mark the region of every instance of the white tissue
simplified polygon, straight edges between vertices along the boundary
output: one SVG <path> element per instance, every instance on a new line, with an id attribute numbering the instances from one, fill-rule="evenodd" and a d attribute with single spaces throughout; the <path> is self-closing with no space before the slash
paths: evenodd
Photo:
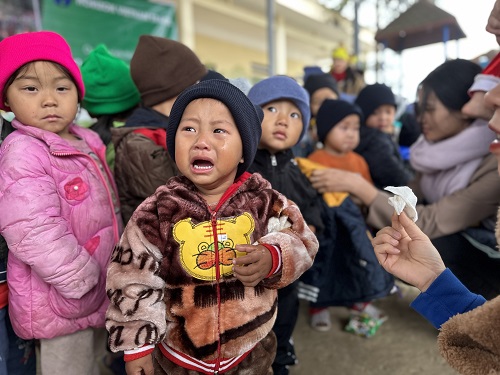
<path id="1" fill-rule="evenodd" d="M 413 192 L 409 187 L 405 186 L 396 187 L 392 186 L 388 186 L 383 189 L 395 194 L 395 196 L 388 199 L 388 203 L 393 206 L 397 214 L 400 215 L 404 211 L 410 219 L 411 218 L 415 222 L 417 221 L 418 215 L 416 210 L 417 198 Z"/>

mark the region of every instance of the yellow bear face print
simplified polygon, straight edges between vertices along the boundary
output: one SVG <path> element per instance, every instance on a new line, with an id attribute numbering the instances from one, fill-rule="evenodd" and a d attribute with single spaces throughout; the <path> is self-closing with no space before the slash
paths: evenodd
<path id="1" fill-rule="evenodd" d="M 180 244 L 180 258 L 182 266 L 189 274 L 198 279 L 205 280 L 215 280 L 217 273 L 216 267 L 219 267 L 220 275 L 228 275 L 232 274 L 232 262 L 233 258 L 246 254 L 235 250 L 235 246 L 239 244 L 250 244 L 251 234 L 253 233 L 255 226 L 254 220 L 249 213 L 244 213 L 239 216 L 217 220 L 215 229 L 210 221 L 202 222 L 194 225 L 190 218 L 182 220 L 176 223 L 173 228 L 173 233 L 174 239 Z"/>

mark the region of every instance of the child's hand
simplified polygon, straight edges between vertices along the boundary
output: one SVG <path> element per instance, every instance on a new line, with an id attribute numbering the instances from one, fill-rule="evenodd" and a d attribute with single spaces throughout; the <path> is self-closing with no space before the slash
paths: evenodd
<path id="1" fill-rule="evenodd" d="M 126 362 L 125 368 L 127 375 L 153 375 L 154 373 L 153 363 L 151 354 L 150 354 L 143 357 L 136 359 L 132 361 Z"/>
<path id="2" fill-rule="evenodd" d="M 251 287 L 255 286 L 268 275 L 272 267 L 272 256 L 269 250 L 264 245 L 236 245 L 236 250 L 238 251 L 247 253 L 247 255 L 239 256 L 233 260 L 233 271 L 236 278 L 242 282 L 244 286 Z"/>

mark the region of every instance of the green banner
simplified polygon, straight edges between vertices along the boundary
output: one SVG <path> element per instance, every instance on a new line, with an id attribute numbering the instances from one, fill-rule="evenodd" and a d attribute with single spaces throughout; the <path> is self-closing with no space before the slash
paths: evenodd
<path id="1" fill-rule="evenodd" d="M 104 43 L 113 55 L 129 62 L 132 56 L 140 35 L 146 34 L 164 37 L 177 40 L 177 25 L 174 5 L 166 4 L 151 3 L 145 0 L 42 0 L 42 28 L 60 33 L 69 43 L 76 61 L 80 64 L 90 52 L 100 43 Z"/>

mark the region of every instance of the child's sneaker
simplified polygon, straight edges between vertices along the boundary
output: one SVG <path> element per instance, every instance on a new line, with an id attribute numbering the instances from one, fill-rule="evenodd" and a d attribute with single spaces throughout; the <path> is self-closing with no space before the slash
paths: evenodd
<path id="1" fill-rule="evenodd" d="M 310 314 L 310 323 L 312 328 L 318 331 L 325 332 L 330 330 L 331 328 L 331 322 L 330 313 L 327 307 L 319 311 L 311 313 Z"/>
<path id="2" fill-rule="evenodd" d="M 350 316 L 367 315 L 374 319 L 378 319 L 383 321 L 387 320 L 387 316 L 384 311 L 376 307 L 373 303 L 369 302 L 363 303 L 357 303 L 350 307 Z"/>

